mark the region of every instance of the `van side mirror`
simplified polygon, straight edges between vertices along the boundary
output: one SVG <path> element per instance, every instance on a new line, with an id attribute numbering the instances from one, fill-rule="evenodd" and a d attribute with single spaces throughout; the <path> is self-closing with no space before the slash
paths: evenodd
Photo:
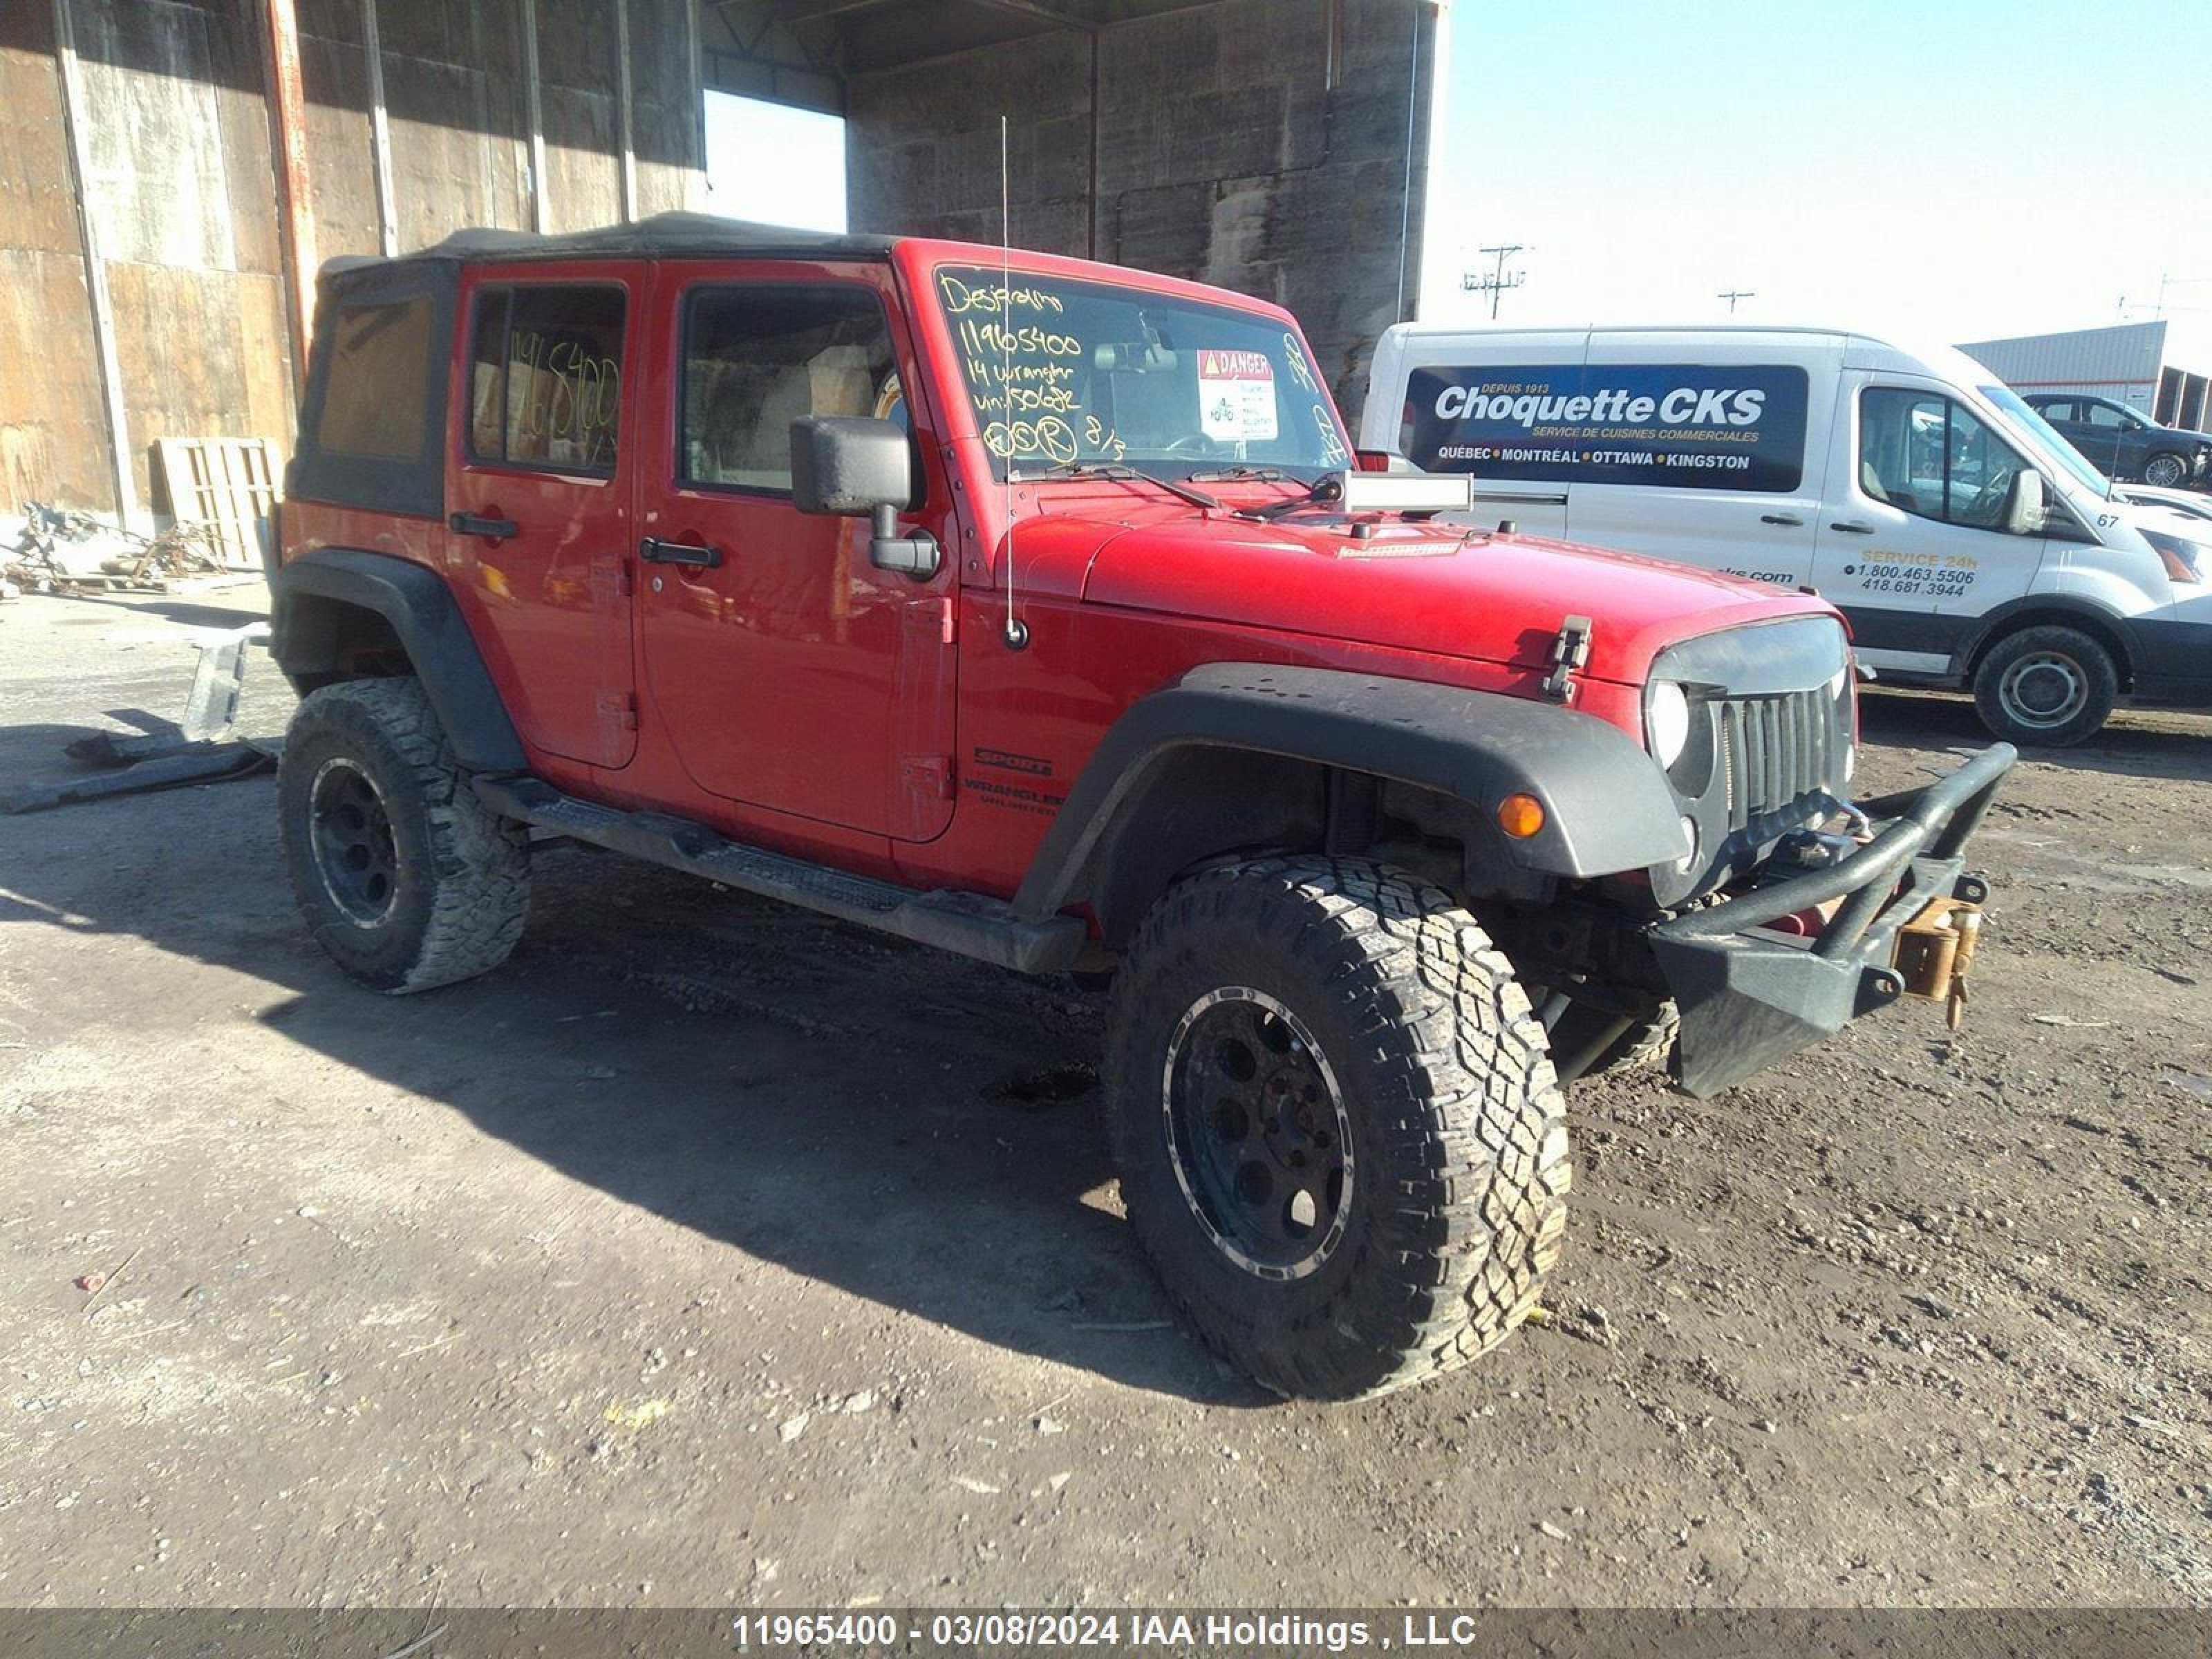
<path id="1" fill-rule="evenodd" d="M 942 549 L 926 529 L 899 534 L 896 515 L 912 502 L 917 487 L 913 451 L 908 433 L 890 421 L 871 418 L 809 416 L 793 421 L 790 431 L 793 506 L 804 514 L 838 516 L 866 516 L 872 520 L 870 560 L 875 567 L 922 580 L 934 575 L 942 565 Z"/>
<path id="2" fill-rule="evenodd" d="M 2007 494 L 2003 525 L 2006 532 L 2019 535 L 2039 535 L 2045 532 L 2048 520 L 2046 487 L 2041 474 L 2031 468 L 2022 467 L 2015 473 Z"/>

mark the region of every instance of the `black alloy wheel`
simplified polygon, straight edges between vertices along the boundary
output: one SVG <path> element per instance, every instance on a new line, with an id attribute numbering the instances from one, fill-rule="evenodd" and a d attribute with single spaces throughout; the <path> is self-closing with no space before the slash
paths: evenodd
<path id="1" fill-rule="evenodd" d="M 1352 1139 L 1341 1091 L 1312 1034 L 1283 1003 L 1249 986 L 1226 986 L 1206 993 L 1187 1011 L 1169 1042 L 1161 1088 L 1166 1135 L 1177 1181 L 1186 1201 L 1218 1249 L 1239 1267 L 1263 1279 L 1297 1280 L 1318 1270 L 1342 1240 L 1354 1176 Z"/>
<path id="2" fill-rule="evenodd" d="M 398 886 L 399 857 L 388 808 L 373 781 L 348 758 L 332 757 L 318 769 L 310 791 L 311 844 L 315 866 L 332 904 L 359 926 L 375 927 L 389 917 Z"/>

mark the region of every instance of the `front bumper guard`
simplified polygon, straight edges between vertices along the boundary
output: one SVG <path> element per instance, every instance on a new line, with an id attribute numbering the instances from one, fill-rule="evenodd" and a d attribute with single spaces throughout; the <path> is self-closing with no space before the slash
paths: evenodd
<path id="1" fill-rule="evenodd" d="M 1728 902 L 1676 917 L 1653 928 L 1648 939 L 1681 1017 L 1676 1060 L 1679 1085 L 1694 1097 L 1709 1097 L 1841 1029 L 1848 1022 L 1911 991 L 1951 1002 L 1954 1016 L 1963 996 L 1964 950 L 1942 953 L 1938 973 L 1924 940 L 1899 941 L 1919 921 L 1923 936 L 1944 923 L 1923 920 L 1968 914 L 1986 897 L 1986 883 L 1965 871 L 1960 851 L 1982 820 L 1998 785 L 2017 758 L 2013 746 L 1999 743 L 1929 786 L 1860 804 L 1860 810 L 1877 828 L 1869 841 L 1832 866 L 1765 884 Z M 1798 938 L 1768 930 L 1768 925 L 1785 917 L 1834 907 L 1817 935 Z"/>

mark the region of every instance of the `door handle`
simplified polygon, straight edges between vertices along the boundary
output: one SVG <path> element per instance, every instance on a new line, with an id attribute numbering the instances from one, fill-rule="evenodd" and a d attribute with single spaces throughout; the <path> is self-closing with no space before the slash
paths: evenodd
<path id="1" fill-rule="evenodd" d="M 1857 521 L 1832 521 L 1828 527 L 1836 532 L 1857 535 L 1870 535 L 1877 532 L 1875 526 Z"/>
<path id="2" fill-rule="evenodd" d="M 449 516 L 448 524 L 451 530 L 459 534 L 487 538 L 494 540 L 513 538 L 519 534 L 519 526 L 510 519 L 485 516 L 463 512 L 455 512 Z"/>
<path id="3" fill-rule="evenodd" d="M 1784 526 L 1802 526 L 1804 521 L 1802 517 L 1789 514 L 1771 513 L 1761 514 L 1760 521 L 1764 524 Z"/>
<path id="4" fill-rule="evenodd" d="M 648 537 L 640 542 L 639 556 L 641 562 L 704 568 L 719 568 L 724 561 L 721 550 L 714 546 L 679 543 Z"/>

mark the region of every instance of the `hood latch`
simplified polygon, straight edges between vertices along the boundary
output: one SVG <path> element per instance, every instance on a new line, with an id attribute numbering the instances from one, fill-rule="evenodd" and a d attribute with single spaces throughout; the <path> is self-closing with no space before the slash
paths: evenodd
<path id="1" fill-rule="evenodd" d="M 1565 618 L 1553 642 L 1551 655 L 1552 669 L 1540 687 L 1547 696 L 1564 703 L 1572 702 L 1576 687 L 1570 675 L 1587 667 L 1594 628 L 1590 617 L 1572 614 Z"/>

